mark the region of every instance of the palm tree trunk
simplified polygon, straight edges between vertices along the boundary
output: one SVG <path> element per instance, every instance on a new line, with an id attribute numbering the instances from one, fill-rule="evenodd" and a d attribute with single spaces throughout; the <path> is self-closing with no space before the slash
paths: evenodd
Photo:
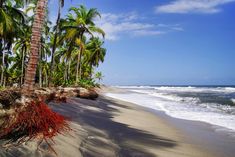
<path id="1" fill-rule="evenodd" d="M 83 50 L 81 44 L 80 47 L 77 60 L 76 71 L 76 85 L 78 82 L 80 78 L 81 80 L 81 58 L 82 52 Z M 80 32 L 79 37 L 80 41 L 82 41 L 82 39 L 84 32 Z"/>
<path id="2" fill-rule="evenodd" d="M 6 77 L 4 77 L 3 86 L 4 88 L 6 85 Z"/>
<path id="3" fill-rule="evenodd" d="M 42 79 L 42 53 L 40 48 L 39 51 L 39 58 L 40 56 L 39 61 L 39 66 L 38 64 L 39 68 L 39 86 L 41 89 L 42 85 L 42 82 L 43 84 Z"/>
<path id="4" fill-rule="evenodd" d="M 0 83 L 2 87 L 4 82 L 4 77 L 5 63 L 5 52 L 3 49 L 2 54 L 2 59 L 1 72 L 1 80 Z"/>
<path id="5" fill-rule="evenodd" d="M 37 5 L 35 16 L 33 24 L 32 33 L 31 43 L 30 52 L 30 56 L 26 71 L 25 80 L 23 88 L 23 93 L 27 95 L 27 93 L 30 95 L 33 90 L 33 89 L 35 82 L 36 69 L 37 69 L 39 54 L 39 49 L 41 40 L 42 32 L 43 25 L 44 25 L 46 10 L 48 2 L 48 0 L 38 0 Z"/>
<path id="6" fill-rule="evenodd" d="M 78 54 L 80 54 L 79 59 L 79 79 L 82 79 L 82 64 L 81 59 L 82 55 L 82 51 Z"/>
<path id="7" fill-rule="evenodd" d="M 68 81 L 70 79 L 70 75 L 71 67 L 71 59 L 69 59 L 68 66 L 68 73 L 67 77 L 68 75 Z"/>
<path id="8" fill-rule="evenodd" d="M 90 63 L 90 80 L 92 77 L 92 63 Z"/>
<path id="9" fill-rule="evenodd" d="M 54 38 L 52 50 L 51 63 L 50 69 L 49 80 L 49 86 L 51 86 L 52 82 L 52 76 L 53 74 L 55 61 L 54 56 L 56 48 L 56 44 L 59 31 L 59 25 L 61 14 L 61 10 L 62 6 L 61 5 L 61 1 L 59 4 L 58 14 L 57 17 L 56 26 Z"/>
<path id="10" fill-rule="evenodd" d="M 80 48 L 78 55 L 76 69 L 76 85 L 79 81 L 80 75 L 79 76 L 80 63 L 81 59 L 80 61 L 81 51 L 82 53 L 82 48 Z"/>
<path id="11" fill-rule="evenodd" d="M 25 54 L 25 49 L 23 49 L 22 52 L 22 57 L 21 70 L 21 74 L 20 87 L 23 85 L 24 73 L 24 68 Z"/>
<path id="12" fill-rule="evenodd" d="M 65 64 L 65 66 L 64 79 L 65 84 L 68 80 L 68 59 L 66 59 Z"/>

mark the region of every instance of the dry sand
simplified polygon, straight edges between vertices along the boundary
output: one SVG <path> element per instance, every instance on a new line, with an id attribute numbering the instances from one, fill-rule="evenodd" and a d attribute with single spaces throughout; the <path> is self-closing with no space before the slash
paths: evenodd
<path id="1" fill-rule="evenodd" d="M 203 144 L 203 139 L 199 140 L 197 138 L 204 137 L 197 134 L 196 138 L 192 137 L 192 131 L 181 129 L 189 124 L 189 122 L 174 120 L 166 116 L 148 110 L 133 104 L 113 99 L 101 95 L 96 101 L 76 98 L 69 99 L 67 103 L 55 104 L 51 104 L 52 108 L 56 111 L 70 118 L 71 122 L 70 123 L 73 130 L 69 135 L 60 135 L 55 138 L 55 143 L 53 145 L 59 157 L 79 157 L 83 156 L 88 157 L 232 157 L 234 152 L 227 152 L 222 149 L 218 152 L 214 149 L 209 149 L 212 148 L 207 146 L 208 141 Z M 0 147 L 0 157 L 51 157 L 56 155 L 49 151 L 45 144 L 41 145 L 37 151 L 37 142 L 33 141 L 23 145 L 7 150 Z M 190 125 L 194 126 L 203 128 L 208 132 L 213 131 L 209 129 L 208 130 L 207 125 L 196 124 L 190 122 Z M 226 145 L 227 140 L 223 139 L 223 141 Z M 209 137 L 215 135 L 209 133 Z M 116 90 L 112 88 L 112 93 Z M 104 92 L 111 91 L 106 89 Z M 201 134 L 208 135 L 204 133 L 198 133 Z M 214 144 L 209 142 L 211 146 Z"/>

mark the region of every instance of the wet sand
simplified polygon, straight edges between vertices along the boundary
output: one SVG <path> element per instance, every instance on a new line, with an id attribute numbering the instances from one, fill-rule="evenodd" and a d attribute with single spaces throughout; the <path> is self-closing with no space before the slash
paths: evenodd
<path id="1" fill-rule="evenodd" d="M 59 157 L 78 157 L 82 156 L 89 157 L 233 157 L 235 153 L 235 139 L 222 133 L 215 132 L 211 126 L 205 123 L 195 122 L 175 119 L 168 116 L 163 113 L 144 108 L 130 103 L 106 97 L 102 93 L 107 92 L 123 92 L 113 89 L 101 91 L 101 95 L 96 101 L 76 98 L 69 99 L 67 103 L 55 104 L 51 104 L 51 107 L 56 111 L 70 118 L 71 122 L 70 123 L 73 130 L 70 134 L 60 135 L 54 139 L 56 143 L 53 145 Z M 33 141 L 21 146 L 9 149 L 8 151 L 0 147 L 0 157 L 33 157 L 51 157 L 56 155 L 49 151 L 45 144 L 41 145 L 38 151 L 37 148 L 37 142 Z"/>

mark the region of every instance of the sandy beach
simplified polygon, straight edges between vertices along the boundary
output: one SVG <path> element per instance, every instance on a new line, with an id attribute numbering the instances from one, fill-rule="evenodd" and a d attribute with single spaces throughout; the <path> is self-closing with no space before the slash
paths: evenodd
<path id="1" fill-rule="evenodd" d="M 0 0 L 0 157 L 235 157 L 235 52 L 234 38 L 235 34 L 235 0 L 147 0 L 143 1 L 115 0 L 102 1 L 98 0 L 58 0 Z"/>
<path id="2" fill-rule="evenodd" d="M 90 100 L 75 98 L 69 99 L 67 103 L 59 103 L 61 104 L 52 103 L 51 106 L 55 111 L 60 113 L 69 118 L 71 127 L 73 130 L 68 134 L 60 135 L 55 138 L 55 143 L 53 146 L 59 157 L 79 157 L 83 156 L 88 157 L 170 157 L 233 157 L 235 153 L 235 142 L 234 137 L 221 133 L 215 132 L 211 126 L 205 123 L 182 120 L 172 118 L 162 113 L 141 107 L 134 104 L 110 98 L 104 95 L 105 92 L 122 92 L 121 90 L 111 89 L 108 89 L 100 91 L 100 97 L 96 100 Z M 33 141 L 20 146 L 6 150 L 0 146 L 0 157 L 51 157 L 56 155 L 49 151 L 45 144 L 42 144 L 37 150 L 37 141 Z"/>

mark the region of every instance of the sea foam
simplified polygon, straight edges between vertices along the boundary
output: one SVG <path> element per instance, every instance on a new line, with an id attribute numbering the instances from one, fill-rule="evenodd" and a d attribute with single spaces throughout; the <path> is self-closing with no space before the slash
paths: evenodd
<path id="1" fill-rule="evenodd" d="M 107 93 L 107 96 L 137 104 L 146 107 L 156 110 L 163 111 L 169 116 L 181 119 L 206 122 L 214 125 L 226 128 L 235 132 L 235 107 L 233 106 L 225 105 L 218 103 L 205 102 L 201 102 L 198 97 L 192 97 L 186 96 L 182 97 L 176 94 L 179 93 L 185 93 L 189 92 L 202 93 L 206 93 L 204 92 L 210 93 L 218 95 L 221 93 L 221 95 L 231 94 L 235 94 L 235 88 L 217 87 L 213 88 L 203 87 L 197 88 L 199 87 L 150 87 L 146 88 L 140 87 L 142 88 L 128 88 L 129 93 L 121 94 L 123 93 Z M 235 103 L 235 97 L 230 100 Z"/>
<path id="2" fill-rule="evenodd" d="M 235 105 L 235 99 L 231 99 L 231 100 Z"/>

